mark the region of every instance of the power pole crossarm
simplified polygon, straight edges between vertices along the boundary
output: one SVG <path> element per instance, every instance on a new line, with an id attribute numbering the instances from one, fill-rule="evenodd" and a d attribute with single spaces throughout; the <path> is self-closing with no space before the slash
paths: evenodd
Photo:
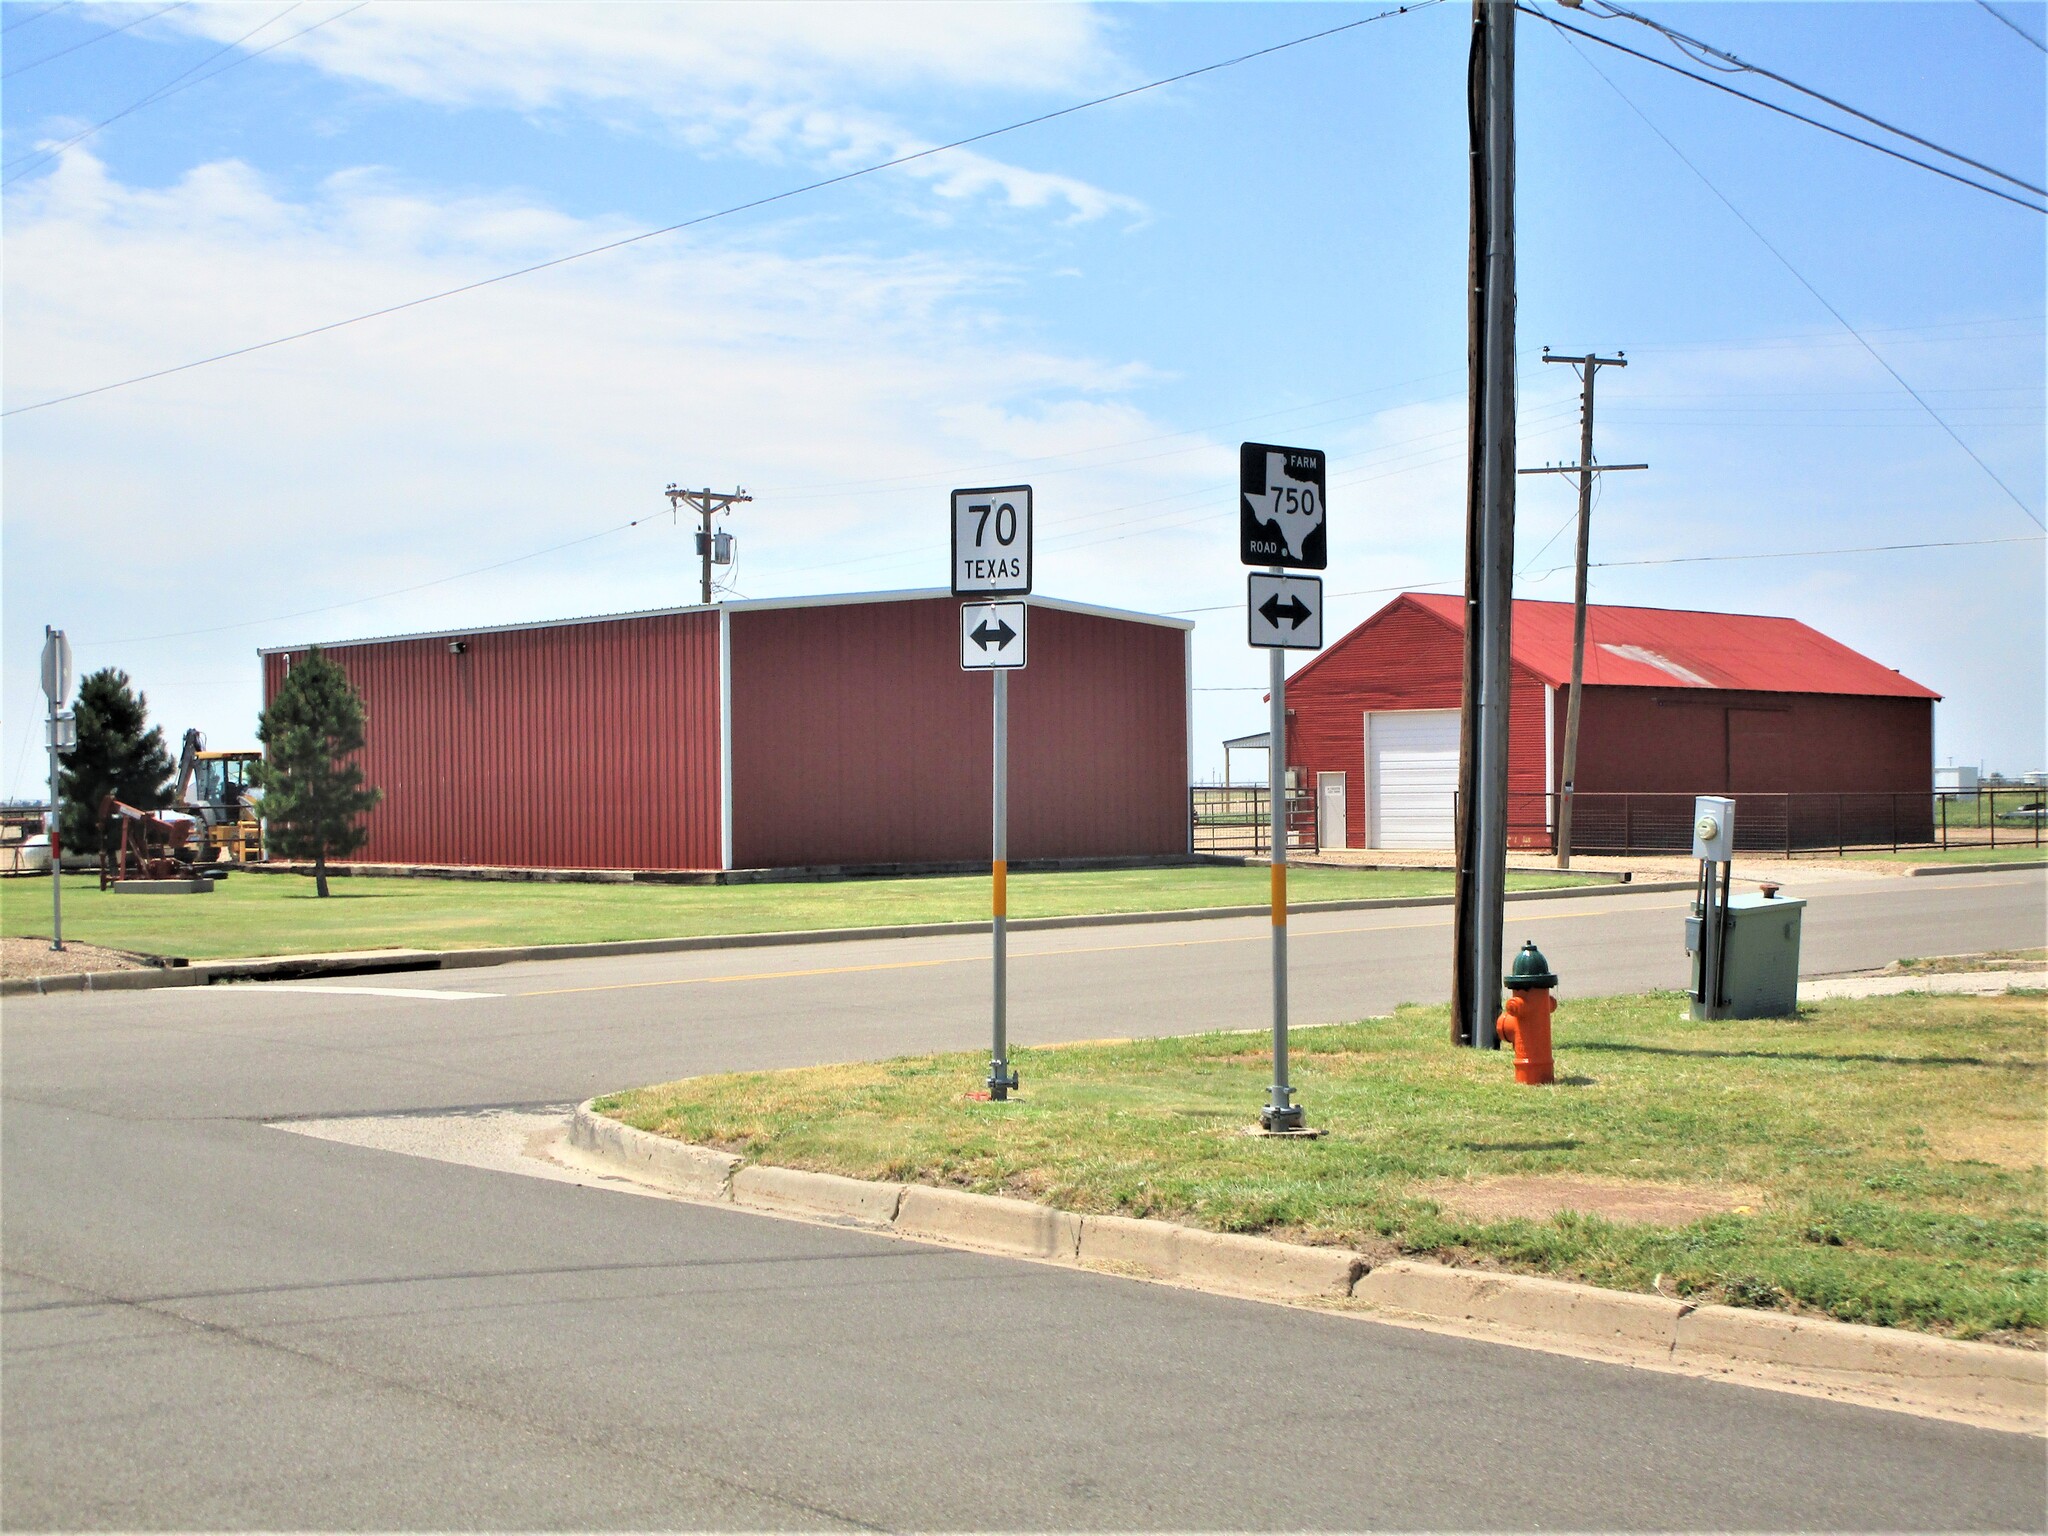
<path id="1" fill-rule="evenodd" d="M 1576 768 L 1583 690 L 1591 511 L 1594 475 L 1604 469 L 1624 470 L 1647 469 L 1647 464 L 1597 466 L 1593 456 L 1595 380 L 1600 367 L 1627 367 L 1624 353 L 1608 359 L 1590 353 L 1582 357 L 1552 356 L 1546 347 L 1542 362 L 1571 364 L 1580 371 L 1582 386 L 1581 438 L 1579 464 L 1519 470 L 1519 474 L 1570 473 L 1578 474 L 1578 504 L 1575 578 L 1573 656 L 1557 824 L 1557 867 L 1570 868 Z"/>

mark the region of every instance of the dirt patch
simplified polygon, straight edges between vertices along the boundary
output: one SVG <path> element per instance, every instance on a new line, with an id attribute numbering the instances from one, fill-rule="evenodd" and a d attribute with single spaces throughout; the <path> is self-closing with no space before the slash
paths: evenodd
<path id="1" fill-rule="evenodd" d="M 1675 1185 L 1538 1176 L 1513 1176 L 1479 1181 L 1443 1181 L 1418 1187 L 1414 1193 L 1465 1215 L 1488 1220 L 1529 1219 L 1542 1221 L 1567 1210 L 1616 1222 L 1679 1227 L 1711 1215 L 1752 1209 L 1763 1200 L 1755 1191 L 1708 1189 Z"/>
<path id="2" fill-rule="evenodd" d="M 1974 1161 L 2015 1169 L 2040 1169 L 2048 1164 L 2048 1126 L 2038 1122 L 2012 1121 L 1989 1121 L 1937 1131 L 1929 1135 L 1929 1147 L 1939 1156 L 1950 1161 Z"/>
<path id="3" fill-rule="evenodd" d="M 67 941 L 64 951 L 53 951 L 47 938 L 8 937 L 0 940 L 0 975 L 9 978 L 50 976 L 146 968 L 151 963 L 148 958 L 127 952 Z"/>
<path id="4" fill-rule="evenodd" d="M 2048 949 L 1998 950 L 1971 954 L 1901 959 L 1886 968 L 1886 974 L 1961 974 L 2010 971 L 2048 971 Z"/>

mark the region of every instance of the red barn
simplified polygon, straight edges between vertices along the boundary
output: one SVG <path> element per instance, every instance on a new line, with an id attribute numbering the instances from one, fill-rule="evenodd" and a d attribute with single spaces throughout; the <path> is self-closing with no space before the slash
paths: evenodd
<path id="1" fill-rule="evenodd" d="M 1688 847 L 1691 797 L 1707 792 L 1736 795 L 1738 839 L 1747 848 L 1806 847 L 1930 836 L 1934 692 L 1790 618 L 1589 605 L 1573 839 L 1575 852 Z M 1315 785 L 1326 846 L 1450 848 L 1454 842 L 1465 601 L 1459 596 L 1407 592 L 1302 667 L 1288 680 L 1288 763 Z M 1513 604 L 1509 736 L 1510 840 L 1516 847 L 1554 847 L 1570 687 L 1573 615 L 1570 603 L 1518 600 Z"/>
<path id="2" fill-rule="evenodd" d="M 428 865 L 667 870 L 928 866 L 987 860 L 991 848 L 991 678 L 960 670 L 959 601 L 940 591 L 758 601 L 323 645 L 364 698 L 368 723 L 362 768 L 383 794 L 358 861 Z M 1179 855 L 1188 851 L 1189 622 L 1031 598 L 1027 667 L 1009 679 L 1012 861 Z M 262 651 L 266 705 L 304 645 Z"/>

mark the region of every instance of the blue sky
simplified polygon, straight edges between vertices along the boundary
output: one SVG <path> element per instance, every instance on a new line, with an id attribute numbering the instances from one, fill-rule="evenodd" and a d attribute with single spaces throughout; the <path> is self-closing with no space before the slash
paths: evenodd
<path id="1" fill-rule="evenodd" d="M 1469 8 L 1446 3 L 891 171 L 297 344 L 4 420 L 4 790 L 34 794 L 43 772 L 34 663 L 44 622 L 69 629 L 82 666 L 123 665 L 170 734 L 197 723 L 221 746 L 253 742 L 258 645 L 676 605 L 695 595 L 691 543 L 664 515 L 669 481 L 749 488 L 732 588 L 750 597 L 944 584 L 948 487 L 1026 479 L 1038 487 L 1040 592 L 1197 617 L 1197 772 L 1219 770 L 1221 738 L 1261 728 L 1262 658 L 1244 648 L 1233 506 L 1237 441 L 1251 436 L 1330 452 L 1332 634 L 1408 585 L 1455 585 L 1461 566 L 1465 220 L 1463 68 Z M 5 399 L 9 409 L 395 303 L 1372 14 L 1377 5 L 548 7 L 363 4 L 121 6 L 27 0 L 4 13 Z M 2043 218 L 1522 19 L 1518 86 L 1522 462 L 1575 453 L 1576 382 L 1537 350 L 1627 352 L 1632 366 L 1601 375 L 1598 455 L 1654 468 L 1607 479 L 1594 522 L 1595 561 L 1646 562 L 1940 540 L 2020 540 L 1938 550 L 1599 568 L 1594 600 L 1792 614 L 1940 690 L 1938 756 L 2015 771 L 2046 766 L 2044 651 Z M 1649 14 L 2034 182 L 2044 169 L 2044 55 L 1978 5 L 1655 5 Z M 1549 478 L 1522 483 L 1519 593 L 1568 599 L 1570 487 Z M 2018 496 L 2016 506 L 1785 265 L 1842 313 Z M 1553 12 L 1646 52 L 1677 57 L 1644 27 Z M 196 66 L 197 83 L 44 155 Z M 2020 28 L 2048 36 L 2048 6 L 2000 3 Z"/>

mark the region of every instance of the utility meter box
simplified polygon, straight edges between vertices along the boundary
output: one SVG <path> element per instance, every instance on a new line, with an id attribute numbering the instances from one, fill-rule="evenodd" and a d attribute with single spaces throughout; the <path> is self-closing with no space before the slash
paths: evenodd
<path id="1" fill-rule="evenodd" d="M 1698 1001 L 1703 953 L 1703 919 L 1696 914 L 1686 919 L 1686 944 L 1692 963 L 1693 1017 L 1698 1019 L 1786 1017 L 1796 1013 L 1800 947 L 1805 901 L 1795 898 L 1767 898 L 1757 892 L 1732 895 L 1728 906 L 1720 1000 Z"/>
<path id="2" fill-rule="evenodd" d="M 1734 824 L 1735 802 L 1730 797 L 1702 796 L 1696 799 L 1693 826 L 1693 857 L 1704 861 L 1731 862 L 1734 852 Z"/>

